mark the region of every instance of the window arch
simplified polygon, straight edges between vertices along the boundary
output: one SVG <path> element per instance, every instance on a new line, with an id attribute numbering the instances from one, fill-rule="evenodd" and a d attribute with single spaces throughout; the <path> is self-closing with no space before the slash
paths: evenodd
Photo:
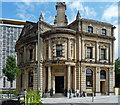
<path id="1" fill-rule="evenodd" d="M 29 80 L 28 78 L 28 85 L 29 87 L 33 87 L 33 70 L 30 70 L 28 76 Z"/>
<path id="2" fill-rule="evenodd" d="M 92 87 L 93 85 L 93 73 L 91 69 L 88 69 L 86 72 L 86 87 Z"/>
<path id="3" fill-rule="evenodd" d="M 101 70 L 100 73 L 100 78 L 102 79 L 106 79 L 106 71 L 105 70 Z"/>

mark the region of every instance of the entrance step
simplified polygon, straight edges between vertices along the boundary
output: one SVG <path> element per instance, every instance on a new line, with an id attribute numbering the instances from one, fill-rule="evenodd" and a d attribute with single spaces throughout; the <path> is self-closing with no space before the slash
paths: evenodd
<path id="1" fill-rule="evenodd" d="M 54 94 L 51 98 L 62 98 L 63 97 L 64 98 L 65 97 L 63 93 L 58 93 Z"/>

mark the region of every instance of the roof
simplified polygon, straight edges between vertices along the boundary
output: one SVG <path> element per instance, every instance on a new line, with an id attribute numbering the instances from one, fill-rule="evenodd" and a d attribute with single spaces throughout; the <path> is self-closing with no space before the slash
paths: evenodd
<path id="1" fill-rule="evenodd" d="M 0 23 L 7 24 L 19 25 L 23 25 L 27 22 L 19 20 L 7 19 L 0 19 Z"/>

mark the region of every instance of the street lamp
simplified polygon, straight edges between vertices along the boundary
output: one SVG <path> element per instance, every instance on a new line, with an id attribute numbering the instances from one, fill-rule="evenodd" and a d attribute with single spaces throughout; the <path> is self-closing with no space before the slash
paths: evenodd
<path id="1" fill-rule="evenodd" d="M 41 46 L 40 42 L 41 34 L 41 22 L 43 19 L 42 13 L 41 13 L 39 18 L 38 25 L 38 90 L 39 92 L 41 88 L 39 87 L 41 87 L 40 84 L 41 86 L 40 81 L 41 77 L 40 76 L 40 64 L 41 56 L 40 58 L 41 54 L 40 47 Z"/>
<path id="2" fill-rule="evenodd" d="M 40 19 L 38 22 L 38 91 L 40 88 Z"/>

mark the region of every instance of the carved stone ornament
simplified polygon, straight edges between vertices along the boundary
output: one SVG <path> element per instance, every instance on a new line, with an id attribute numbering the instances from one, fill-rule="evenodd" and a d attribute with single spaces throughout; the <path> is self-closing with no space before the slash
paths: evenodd
<path id="1" fill-rule="evenodd" d="M 63 73 L 65 71 L 62 69 L 56 69 L 55 72 L 58 73 Z"/>

